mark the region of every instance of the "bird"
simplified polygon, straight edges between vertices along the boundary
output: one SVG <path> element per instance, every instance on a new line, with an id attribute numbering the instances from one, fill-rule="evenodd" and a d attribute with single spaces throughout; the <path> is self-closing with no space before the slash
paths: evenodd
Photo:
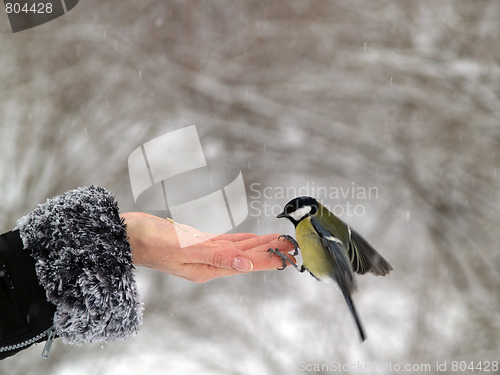
<path id="1" fill-rule="evenodd" d="M 327 281 L 334 280 L 338 285 L 357 327 L 361 342 L 366 341 L 366 334 L 352 299 L 352 294 L 356 289 L 356 282 L 353 273 L 364 274 L 370 272 L 378 276 L 384 276 L 394 269 L 390 263 L 385 259 L 356 231 L 328 210 L 315 198 L 308 196 L 300 196 L 289 201 L 277 218 L 285 218 L 291 221 L 295 227 L 296 239 L 289 235 L 285 234 L 278 237 L 290 241 L 294 246 L 293 256 L 297 256 L 300 248 L 303 263 L 300 267 L 289 259 L 286 254 L 277 249 L 270 248 L 268 252 L 281 258 L 283 265 L 280 270 L 287 268 L 287 261 L 300 272 L 308 271 L 316 280 Z"/>

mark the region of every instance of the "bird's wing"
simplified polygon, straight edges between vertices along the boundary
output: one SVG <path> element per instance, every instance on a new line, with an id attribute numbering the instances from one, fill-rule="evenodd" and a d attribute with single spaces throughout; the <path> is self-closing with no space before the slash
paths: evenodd
<path id="1" fill-rule="evenodd" d="M 350 296 L 351 294 L 356 288 L 354 276 L 345 251 L 343 248 L 345 248 L 344 244 L 335 236 L 329 231 L 321 226 L 318 220 L 313 216 L 311 219 L 311 224 L 320 238 L 323 246 L 331 258 L 333 265 L 332 276 L 338 284 L 344 296 Z"/>
<path id="2" fill-rule="evenodd" d="M 384 276 L 389 273 L 393 269 L 389 262 L 382 257 L 360 234 L 348 226 L 349 234 L 349 241 L 348 252 L 349 260 L 352 266 L 353 271 L 362 274 L 370 272 L 378 276 Z"/>

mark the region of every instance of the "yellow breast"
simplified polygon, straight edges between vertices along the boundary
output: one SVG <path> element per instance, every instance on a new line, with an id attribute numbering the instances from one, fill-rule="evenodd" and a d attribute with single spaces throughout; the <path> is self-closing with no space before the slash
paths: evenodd
<path id="1" fill-rule="evenodd" d="M 296 228 L 296 239 L 300 248 L 303 260 L 303 265 L 315 276 L 321 279 L 330 277 L 333 266 L 331 263 L 331 258 L 323 246 L 319 237 L 310 222 L 310 218 L 308 217 L 299 223 Z"/>

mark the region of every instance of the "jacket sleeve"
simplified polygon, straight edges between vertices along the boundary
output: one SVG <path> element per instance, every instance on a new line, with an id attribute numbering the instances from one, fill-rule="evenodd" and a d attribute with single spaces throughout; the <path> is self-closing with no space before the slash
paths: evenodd
<path id="1" fill-rule="evenodd" d="M 55 306 L 53 325 L 64 343 L 75 343 L 106 342 L 125 338 L 136 333 L 142 321 L 142 305 L 139 300 L 135 282 L 131 251 L 126 234 L 126 228 L 118 213 L 118 205 L 113 195 L 102 187 L 90 186 L 69 191 L 64 194 L 48 200 L 37 207 L 34 211 L 18 220 L 17 227 L 25 251 L 29 253 L 35 262 L 35 271 L 39 282 L 44 289 L 47 301 Z"/>
<path id="2" fill-rule="evenodd" d="M 45 333 L 52 325 L 55 306 L 47 301 L 43 287 L 39 284 L 35 271 L 35 261 L 27 251 L 23 251 L 23 245 L 19 235 L 19 231 L 11 231 L 0 236 L 0 359 L 10 356 L 38 341 L 46 339 Z"/>

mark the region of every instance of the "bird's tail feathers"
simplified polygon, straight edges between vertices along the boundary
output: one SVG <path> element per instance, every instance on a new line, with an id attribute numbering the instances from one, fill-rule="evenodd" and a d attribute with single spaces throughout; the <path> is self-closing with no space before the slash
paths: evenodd
<path id="1" fill-rule="evenodd" d="M 357 312 L 351 297 L 348 295 L 344 295 L 345 299 L 349 309 L 358 329 L 360 338 L 362 342 L 366 340 L 366 335 L 364 329 Z"/>

